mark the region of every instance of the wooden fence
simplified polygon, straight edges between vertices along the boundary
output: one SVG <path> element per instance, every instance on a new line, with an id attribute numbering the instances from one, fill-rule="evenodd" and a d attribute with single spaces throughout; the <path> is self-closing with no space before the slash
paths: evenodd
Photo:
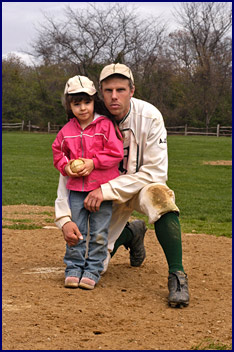
<path id="1" fill-rule="evenodd" d="M 191 127 L 187 125 L 171 127 L 171 126 L 166 127 L 168 135 L 186 135 L 184 136 L 193 135 L 215 136 L 218 137 L 222 136 L 231 137 L 232 135 L 232 126 L 222 126 L 219 124 L 215 127 L 203 128 L 199 128 Z M 26 130 L 30 132 L 37 131 L 39 132 L 56 133 L 64 126 L 62 125 L 51 124 L 49 121 L 47 128 L 41 128 L 37 125 L 33 125 L 30 120 L 26 126 L 23 120 L 22 122 L 18 123 L 2 123 L 2 129 L 9 130 L 18 129 L 22 131 Z"/>
<path id="2" fill-rule="evenodd" d="M 52 124 L 49 122 L 48 123 L 48 133 L 58 133 L 58 132 L 63 126 L 64 125 L 60 125 Z"/>
<path id="3" fill-rule="evenodd" d="M 39 131 L 41 128 L 39 126 L 31 124 L 31 121 L 28 121 L 28 123 L 26 126 L 23 119 L 23 121 L 19 123 L 2 123 L 2 129 L 8 130 L 17 129 L 22 130 L 20 131 L 28 130 L 29 132 L 37 130 Z"/>
<path id="4" fill-rule="evenodd" d="M 187 125 L 182 126 L 168 127 L 166 127 L 168 135 L 186 135 L 184 136 L 191 135 L 195 135 L 214 136 L 218 136 L 216 137 L 225 136 L 232 136 L 232 126 L 220 126 L 220 124 L 219 123 L 216 127 L 202 128 L 191 127 L 186 124 Z"/>
<path id="5" fill-rule="evenodd" d="M 23 131 L 24 129 L 24 121 L 23 121 L 19 123 L 2 123 L 2 129 L 12 130 L 13 129 L 19 129 Z"/>

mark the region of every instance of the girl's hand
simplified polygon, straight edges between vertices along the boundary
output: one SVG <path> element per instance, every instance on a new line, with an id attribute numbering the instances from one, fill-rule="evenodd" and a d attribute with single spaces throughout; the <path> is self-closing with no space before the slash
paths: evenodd
<path id="1" fill-rule="evenodd" d="M 79 173 L 75 173 L 71 171 L 70 165 L 74 159 L 70 160 L 64 168 L 65 173 L 66 171 L 67 176 L 72 177 L 81 177 L 77 174 Z"/>
<path id="2" fill-rule="evenodd" d="M 84 161 L 84 165 L 81 167 L 80 168 L 78 172 L 77 173 L 78 176 L 80 177 L 87 176 L 93 171 L 94 167 L 94 163 L 92 159 L 80 158 L 80 159 Z"/>

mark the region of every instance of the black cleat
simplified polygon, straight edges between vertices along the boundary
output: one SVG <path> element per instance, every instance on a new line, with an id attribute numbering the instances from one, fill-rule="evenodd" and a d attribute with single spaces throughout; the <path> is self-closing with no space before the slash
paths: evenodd
<path id="1" fill-rule="evenodd" d="M 169 293 L 168 302 L 170 306 L 174 308 L 178 308 L 187 307 L 189 304 L 189 299 L 188 282 L 187 275 L 181 271 L 177 271 L 170 274 L 169 273 L 168 281 L 168 285 Z"/>
<path id="2" fill-rule="evenodd" d="M 136 220 L 129 223 L 127 223 L 126 227 L 132 232 L 133 236 L 132 240 L 125 246 L 126 249 L 130 248 L 130 262 L 131 266 L 138 267 L 142 264 L 146 256 L 146 253 L 144 245 L 144 238 L 147 228 L 144 221 L 140 220 Z"/>

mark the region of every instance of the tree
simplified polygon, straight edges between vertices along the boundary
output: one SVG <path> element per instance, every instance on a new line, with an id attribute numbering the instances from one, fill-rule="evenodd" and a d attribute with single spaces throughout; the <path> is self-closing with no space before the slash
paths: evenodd
<path id="1" fill-rule="evenodd" d="M 86 75 L 97 82 L 100 71 L 92 70 L 93 66 L 101 67 L 105 64 L 113 62 L 120 62 L 128 65 L 137 70 L 139 68 L 144 73 L 144 61 L 150 62 L 149 57 L 151 56 L 155 58 L 163 42 L 164 27 L 158 18 L 145 19 L 141 19 L 137 16 L 136 9 L 125 4 L 115 3 L 103 8 L 95 4 L 89 4 L 86 9 L 76 11 L 67 6 L 65 12 L 65 20 L 56 21 L 56 19 L 45 15 L 45 21 L 38 29 L 38 37 L 32 45 L 34 51 L 30 54 L 42 59 L 46 65 L 55 64 L 66 63 L 73 66 L 77 74 Z"/>
<path id="2" fill-rule="evenodd" d="M 23 119 L 27 124 L 29 120 L 34 124 L 38 125 L 43 128 L 47 127 L 47 122 L 51 121 L 57 124 L 62 124 L 66 122 L 66 115 L 61 102 L 61 98 L 67 78 L 67 72 L 63 70 L 63 67 L 57 65 L 45 66 L 28 66 L 24 64 L 20 58 L 14 55 L 11 55 L 2 61 L 2 118 L 3 122 L 21 122 Z"/>
<path id="3" fill-rule="evenodd" d="M 27 103 L 30 92 L 30 87 L 26 83 L 26 78 L 29 73 L 28 67 L 24 64 L 20 58 L 14 55 L 7 55 L 9 56 L 2 61 L 2 118 L 3 122 L 20 122 L 24 119 L 23 116 L 27 115 L 29 109 Z"/>
<path id="4" fill-rule="evenodd" d="M 39 59 L 37 65 L 28 67 L 15 56 L 3 61 L 3 120 L 30 120 L 35 124 L 46 127 L 48 120 L 57 124 L 65 124 L 65 113 L 60 101 L 67 79 L 77 74 L 89 76 L 98 88 L 99 73 L 105 64 L 116 62 L 125 63 L 132 69 L 136 86 L 135 97 L 145 100 L 153 104 L 162 112 L 167 125 L 187 123 L 199 126 L 221 123 L 231 124 L 232 98 L 231 94 L 232 84 L 232 41 L 228 35 L 231 25 L 231 10 L 229 3 L 195 2 L 185 2 L 175 14 L 181 28 L 167 35 L 167 28 L 158 17 L 143 18 L 138 15 L 135 7 L 125 3 L 109 3 L 108 7 L 101 8 L 98 3 L 90 4 L 85 10 L 75 11 L 69 7 L 65 7 L 65 19 L 61 20 L 45 15 L 45 21 L 38 29 L 38 37 L 33 40 L 31 55 Z"/>
<path id="5" fill-rule="evenodd" d="M 187 93 L 185 104 L 190 105 L 191 109 L 201 116 L 201 120 L 205 122 L 207 129 L 220 103 L 223 99 L 223 94 L 231 91 L 231 54 L 232 50 L 231 39 L 227 36 L 231 27 L 232 21 L 232 13 L 230 4 L 226 3 L 204 2 L 187 2 L 181 4 L 180 10 L 176 11 L 177 20 L 182 25 L 183 29 L 170 34 L 170 49 L 169 54 L 173 61 L 178 74 L 183 78 Z"/>

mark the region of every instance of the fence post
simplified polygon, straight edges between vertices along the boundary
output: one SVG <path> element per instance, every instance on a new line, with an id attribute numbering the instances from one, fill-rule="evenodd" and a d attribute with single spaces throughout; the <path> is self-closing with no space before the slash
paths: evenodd
<path id="1" fill-rule="evenodd" d="M 31 121 L 29 120 L 28 129 L 29 133 L 31 130 Z"/>
<path id="2" fill-rule="evenodd" d="M 220 131 L 220 124 L 217 124 L 217 137 L 219 137 Z"/>
<path id="3" fill-rule="evenodd" d="M 185 124 L 185 130 L 184 135 L 187 136 L 187 124 Z"/>
<path id="4" fill-rule="evenodd" d="M 50 122 L 48 122 L 48 133 L 50 133 L 50 128 L 51 130 L 50 126 Z"/>
<path id="5" fill-rule="evenodd" d="M 23 131 L 24 127 L 24 120 L 22 120 L 21 130 Z"/>

